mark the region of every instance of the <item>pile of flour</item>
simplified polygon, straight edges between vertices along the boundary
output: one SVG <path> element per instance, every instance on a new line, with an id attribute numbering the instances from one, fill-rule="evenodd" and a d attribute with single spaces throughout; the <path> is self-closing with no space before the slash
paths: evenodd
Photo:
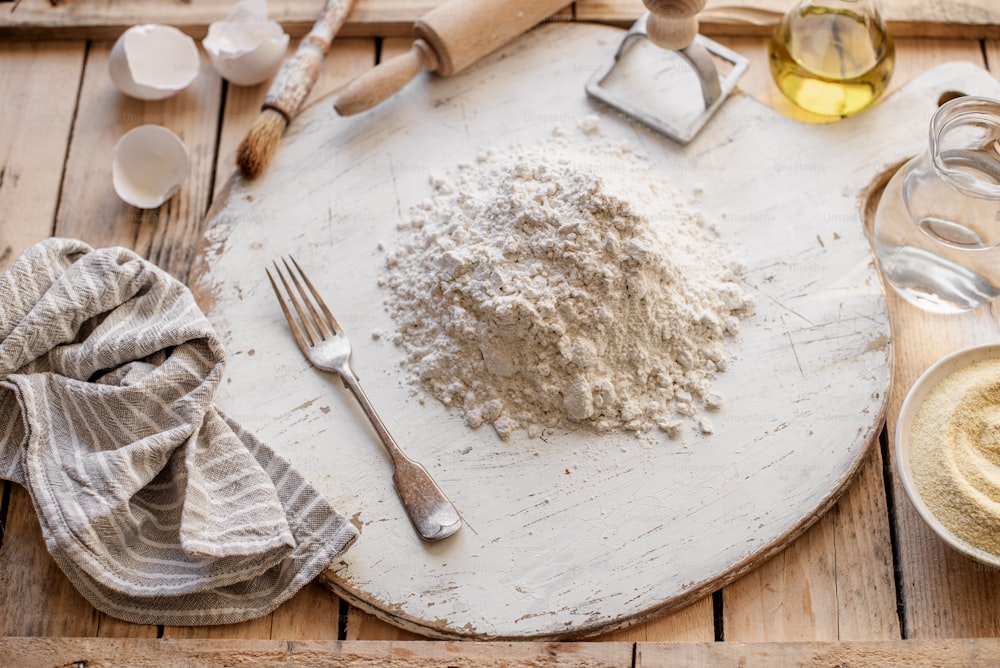
<path id="1" fill-rule="evenodd" d="M 503 439 L 522 428 L 535 437 L 548 429 L 626 430 L 642 434 L 658 428 L 675 437 L 688 420 L 703 433 L 713 432 L 706 410 L 718 409 L 722 399 L 711 391 L 710 380 L 727 365 L 726 344 L 754 306 L 741 287 L 741 267 L 730 259 L 715 229 L 661 174 L 653 173 L 646 158 L 603 138 L 595 119 L 588 119 L 574 132 L 558 130 L 543 145 L 484 150 L 473 164 L 461 165 L 453 175 L 431 178 L 434 193 L 400 227 L 400 245 L 388 251 L 382 284 L 387 290 L 387 308 L 399 328 L 392 339 L 404 349 L 415 382 L 445 404 L 460 411 L 471 428 L 489 422 Z"/>

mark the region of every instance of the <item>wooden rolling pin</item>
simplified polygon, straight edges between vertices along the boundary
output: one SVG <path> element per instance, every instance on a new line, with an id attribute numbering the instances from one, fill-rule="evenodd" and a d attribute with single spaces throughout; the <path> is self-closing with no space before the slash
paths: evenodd
<path id="1" fill-rule="evenodd" d="M 443 76 L 453 75 L 531 28 L 560 9 L 570 4 L 569 0 L 447 0 L 414 23 L 415 41 L 409 51 L 381 63 L 346 86 L 335 100 L 334 107 L 339 114 L 345 116 L 355 114 L 375 106 L 399 90 L 421 71 L 427 70 Z"/>

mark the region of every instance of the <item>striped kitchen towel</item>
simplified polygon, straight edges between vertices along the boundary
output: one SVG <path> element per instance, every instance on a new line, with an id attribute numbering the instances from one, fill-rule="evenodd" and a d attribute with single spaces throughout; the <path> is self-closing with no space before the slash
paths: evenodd
<path id="1" fill-rule="evenodd" d="M 49 239 L 26 250 L 0 278 L 0 476 L 28 488 L 50 553 L 75 586 L 99 611 L 136 623 L 183 625 L 232 623 L 265 614 L 290 597 L 353 543 L 358 531 L 286 461 L 214 407 L 213 398 L 224 371 L 224 347 L 185 286 L 149 262 L 123 247 L 95 250 L 77 240 Z"/>

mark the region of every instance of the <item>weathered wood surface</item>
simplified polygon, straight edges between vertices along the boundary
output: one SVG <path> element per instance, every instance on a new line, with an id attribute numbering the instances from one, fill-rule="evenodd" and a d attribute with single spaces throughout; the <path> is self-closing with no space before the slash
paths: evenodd
<path id="1" fill-rule="evenodd" d="M 879 463 L 868 462 L 840 502 L 802 537 L 768 563 L 768 575 L 753 572 L 724 590 L 715 629 L 711 596 L 679 611 L 606 637 L 631 641 L 710 640 L 717 631 L 728 642 L 672 647 L 669 663 L 647 645 L 639 645 L 637 656 L 671 665 L 714 663 L 758 665 L 870 665 L 874 656 L 890 657 L 884 665 L 985 665 L 999 653 L 992 640 L 855 644 L 846 655 L 841 644 L 790 642 L 804 638 L 839 637 L 843 639 L 997 637 L 997 599 L 982 592 L 998 592 L 996 574 L 947 552 L 908 510 L 906 498 L 889 490 L 892 517 L 886 513 Z M 128 219 L 134 210 L 107 219 L 108 189 L 60 196 L 62 180 L 82 177 L 63 173 L 72 142 L 86 141 L 95 123 L 77 117 L 87 49 L 83 42 L 42 43 L 0 41 L 0 94 L 5 101 L 5 120 L 0 129 L 0 271 L 27 245 L 55 232 L 55 209 L 71 206 L 77 223 L 62 230 L 96 244 L 106 240 L 132 246 L 157 258 L 184 258 L 190 241 L 150 215 L 141 236 Z M 60 653 L 60 661 L 38 665 L 65 665 L 83 657 L 123 666 L 120 657 L 156 653 L 141 642 L 121 639 L 156 635 L 158 628 L 120 623 L 96 613 L 76 593 L 47 556 L 27 494 L 15 487 L 2 505 L 3 538 L 0 555 L 0 636 L 114 636 L 115 650 Z M 920 354 L 895 354 L 895 399 L 889 406 L 890 423 L 909 383 L 935 359 L 961 345 L 997 338 L 995 312 L 934 319 L 890 299 L 894 335 L 913 330 L 905 339 Z M 171 629 L 172 636 L 210 635 L 214 638 L 331 639 L 342 620 L 336 598 L 315 582 L 269 617 L 271 622 L 200 630 Z M 939 62 L 965 59 L 980 65 L 1000 63 L 1000 48 L 992 41 L 897 40 L 896 87 Z M 219 189 L 233 168 L 230 152 L 255 117 L 267 85 L 255 90 L 230 87 L 225 92 L 226 107 L 211 119 L 222 128 L 213 184 Z M 724 40 L 754 62 L 740 86 L 776 109 L 784 103 L 771 83 L 760 38 L 736 38 Z M 0 665 L 22 665 L 48 642 L 67 643 L 77 648 L 93 639 L 6 638 Z M 225 640 L 191 641 L 207 645 L 205 656 L 231 655 L 245 665 L 270 665 L 273 654 L 246 640 L 236 649 Z M 352 607 L 346 623 L 349 638 L 414 637 Z M 373 40 L 351 40 L 348 51 L 333 52 L 338 67 L 366 68 L 376 61 Z M 892 524 L 911 522 L 910 530 L 899 531 L 898 558 L 887 564 L 889 524 L 900 512 L 904 515 Z M 78 161 L 74 169 L 110 174 L 110 167 L 97 155 L 92 161 Z M 457 664 L 462 654 L 449 648 L 454 643 L 416 643 L 416 649 L 449 646 L 442 660 Z M 187 208 L 180 228 L 195 228 L 205 212 Z M 892 565 L 905 585 L 896 615 Z M 141 123 L 141 106 L 131 107 L 122 99 L 131 123 Z M 202 113 L 193 105 L 174 110 L 179 116 Z M 184 664 L 173 654 L 157 665 Z M 384 657 L 370 660 L 369 665 L 393 665 Z M 94 76 L 90 82 L 110 88 L 110 82 Z M 112 129 L 103 140 L 112 144 L 118 135 Z M 472 657 L 478 645 L 460 645 Z M 735 643 L 739 639 L 789 642 Z M 169 270 L 183 277 L 182 262 Z M 826 611 L 833 604 L 839 608 L 836 618 Z M 188 184 L 194 190 L 213 183 Z"/>
<path id="2" fill-rule="evenodd" d="M 173 0 L 135 0 L 55 2 L 51 0 L 19 0 L 0 4 L 0 36 L 24 39 L 111 39 L 132 25 L 152 22 L 173 25 L 199 38 L 203 37 L 209 24 L 227 14 L 234 0 L 200 0 L 196 2 L 177 2 Z M 994 37 L 1000 34 L 1000 6 L 991 0 L 882 0 L 885 16 L 894 34 L 901 36 L 937 36 Z M 709 34 L 764 34 L 774 26 L 781 14 L 794 4 L 794 0 L 710 0 L 700 16 L 703 33 Z M 343 36 L 401 36 L 409 34 L 413 21 L 444 0 L 358 0 L 341 32 Z M 645 10 L 640 0 L 577 0 L 571 13 L 560 18 L 625 25 L 635 20 Z M 269 0 L 269 11 L 294 37 L 303 36 L 314 22 L 321 3 L 317 0 Z"/>
<path id="3" fill-rule="evenodd" d="M 234 169 L 234 149 L 257 115 L 268 84 L 249 88 L 230 87 L 222 108 L 223 84 L 212 71 L 204 71 L 192 88 L 167 101 L 152 103 L 125 98 L 110 85 L 105 66 L 110 44 L 8 42 L 0 45 L 0 95 L 23 113 L 11 114 L 0 128 L 0 267 L 4 269 L 27 245 L 51 235 L 74 236 L 96 246 L 121 245 L 135 249 L 181 279 L 188 276 L 218 172 L 224 181 Z M 76 593 L 48 555 L 28 495 L 20 487 L 7 483 L 9 498 L 0 555 L 0 636 L 77 636 L 156 637 L 158 627 L 130 624 L 100 615 Z M 191 154 L 193 173 L 178 196 L 159 209 L 145 212 L 126 206 L 114 195 L 110 182 L 110 162 L 115 140 L 130 129 L 145 123 L 162 124 L 180 134 Z M 227 627 L 170 629 L 174 635 L 184 637 L 240 637 L 337 638 L 341 624 L 339 599 L 315 582 L 274 613 L 259 620 Z M 312 95 L 324 96 L 375 62 L 376 50 L 373 40 L 346 39 L 334 45 Z"/>
<path id="4" fill-rule="evenodd" d="M 430 194 L 426 176 L 474 158 L 482 146 L 531 143 L 598 110 L 583 96 L 581 74 L 607 56 L 599 47 L 617 42 L 619 29 L 550 24 L 462 77 L 428 79 L 368 115 L 344 120 L 317 104 L 290 129 L 270 171 L 252 184 L 237 180 L 210 218 L 204 272 L 195 283 L 232 356 L 226 386 L 216 399 L 277 447 L 362 525 L 362 539 L 328 576 L 339 594 L 414 631 L 446 636 L 535 637 L 593 634 L 696 600 L 778 550 L 829 506 L 855 471 L 881 423 L 888 381 L 888 322 L 852 192 L 864 187 L 924 118 L 900 122 L 901 109 L 936 101 L 944 75 L 854 122 L 822 128 L 791 122 L 744 95 L 729 101 L 706 134 L 685 150 L 612 114 L 603 113 L 607 134 L 635 140 L 684 192 L 711 179 L 700 205 L 747 264 L 759 310 L 734 350 L 736 362 L 716 385 L 727 399 L 710 440 L 694 436 L 645 448 L 630 436 L 562 435 L 541 444 L 520 437 L 502 444 L 490 430 L 471 431 L 434 401 L 421 407 L 399 375 L 399 351 L 364 332 L 393 330 L 378 289 L 379 242 L 391 245 L 398 217 Z M 373 401 L 387 412 L 397 437 L 427 464 L 462 510 L 471 529 L 429 550 L 413 536 L 392 490 L 383 459 L 349 402 L 337 401 L 328 379 L 306 366 L 286 333 L 264 276 L 246 270 L 289 252 L 306 265 L 324 268 L 319 276 L 355 346 L 355 362 Z M 539 483 L 554 505 L 538 503 Z M 554 570 L 550 561 L 558 552 L 565 563 Z M 645 499 L 639 513 L 627 499 Z"/>
<path id="5" fill-rule="evenodd" d="M 996 36 L 1000 30 L 997 19 L 1000 7 L 991 0 L 879 0 L 883 16 L 895 36 L 974 37 Z M 708 0 L 705 8 L 699 15 L 701 30 L 706 34 L 733 35 L 764 35 L 771 31 L 783 13 L 796 4 L 796 0 Z M 577 20 L 607 23 L 626 24 L 640 14 L 644 8 L 641 0 L 582 0 L 575 3 Z"/>
<path id="6" fill-rule="evenodd" d="M 67 666 L 128 666 L 132 668 L 170 668 L 181 665 L 193 668 L 225 665 L 258 668 L 280 665 L 289 668 L 332 668 L 366 666 L 381 668 L 429 668 L 439 666 L 459 668 L 653 668 L 702 668 L 706 666 L 739 666 L 743 668 L 862 666 L 866 668 L 936 668 L 944 665 L 956 668 L 994 668 L 1000 665 L 1000 639 L 857 642 L 824 642 L 820 641 L 781 643 L 706 642 L 640 643 L 620 642 L 592 643 L 484 643 L 372 641 L 327 641 L 225 640 L 48 638 L 44 639 L 0 638 L 0 664 L 29 668 L 59 668 Z"/>
<path id="7" fill-rule="evenodd" d="M 281 665 L 287 668 L 429 668 L 437 666 L 485 668 L 627 668 L 632 665 L 633 645 L 629 643 L 482 643 L 366 641 L 356 642 L 303 640 L 299 641 L 174 639 L 151 640 L 33 639 L 0 638 L 0 665 L 22 668 L 53 668 L 71 666 L 127 666 L 131 668 L 238 666 L 249 668 L 261 668 Z"/>
<path id="8" fill-rule="evenodd" d="M 661 644 L 653 643 L 636 645 L 635 668 L 648 668 L 670 666 L 693 668 L 704 666 L 738 666 L 742 668 L 772 668 L 776 667 L 826 668 L 854 666 L 869 668 L 892 668 L 902 666 L 909 668 L 937 668 L 943 666 L 958 668 L 996 668 L 1000 663 L 997 652 L 1000 647 L 996 639 L 977 640 L 900 641 L 866 642 L 816 642 L 756 643 L 730 642 L 710 644 L 694 643 Z"/>
<path id="9" fill-rule="evenodd" d="M 903 603 L 904 638 L 962 638 L 1000 635 L 1000 610 L 995 593 L 1000 591 L 1000 571 L 986 567 L 951 550 L 922 522 L 906 496 L 895 470 L 894 449 L 889 448 L 889 457 L 891 484 L 888 492 L 893 501 L 901 584 L 900 596 Z M 897 414 L 907 391 L 923 371 L 943 356 L 967 346 L 997 341 L 1000 336 L 1000 322 L 996 303 L 962 314 L 949 317 L 923 312 L 888 290 L 887 297 L 896 345 L 894 380 L 886 429 L 890 442 L 895 429 Z M 939 52 L 923 51 L 913 65 L 918 68 L 934 58 L 945 55 L 951 59 L 978 62 L 984 57 L 995 66 L 1000 51 L 993 42 L 982 53 L 961 44 L 941 44 Z M 871 215 L 866 220 L 870 229 Z"/>
<path id="10" fill-rule="evenodd" d="M 0 95 L 14 111 L 0 127 L 0 268 L 5 270 L 24 248 L 53 234 L 66 154 L 73 127 L 78 89 L 87 49 L 83 43 L 0 43 Z M 5 481 L 3 541 L 0 547 L 0 635 L 97 635 L 99 616 L 72 587 L 47 553 L 29 496 L 22 488 Z M 34 605 L 24 606 L 27 600 L 35 601 Z"/>

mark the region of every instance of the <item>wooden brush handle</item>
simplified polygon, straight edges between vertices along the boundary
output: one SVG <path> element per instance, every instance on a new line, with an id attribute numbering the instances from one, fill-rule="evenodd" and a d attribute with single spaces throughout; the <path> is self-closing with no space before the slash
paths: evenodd
<path id="1" fill-rule="evenodd" d="M 343 25 L 353 5 L 353 0 L 327 0 L 321 14 L 310 31 L 301 41 L 293 56 L 285 60 L 266 95 L 261 108 L 277 110 L 290 122 L 300 111 L 304 102 L 309 95 L 318 77 L 320 66 L 330 48 L 333 37 Z"/>
<path id="2" fill-rule="evenodd" d="M 389 97 L 423 69 L 446 77 L 456 73 L 515 38 L 558 10 L 570 4 L 569 0 L 446 0 L 414 23 L 414 32 L 417 38 L 410 52 L 379 65 L 347 87 L 339 94 L 334 106 L 340 115 L 348 115 L 365 110 Z"/>
<path id="3" fill-rule="evenodd" d="M 663 48 L 673 50 L 679 50 L 689 46 L 697 34 L 699 27 L 697 15 L 705 6 L 707 0 L 642 0 L 650 14 L 647 24 L 647 35 L 651 41 Z"/>

